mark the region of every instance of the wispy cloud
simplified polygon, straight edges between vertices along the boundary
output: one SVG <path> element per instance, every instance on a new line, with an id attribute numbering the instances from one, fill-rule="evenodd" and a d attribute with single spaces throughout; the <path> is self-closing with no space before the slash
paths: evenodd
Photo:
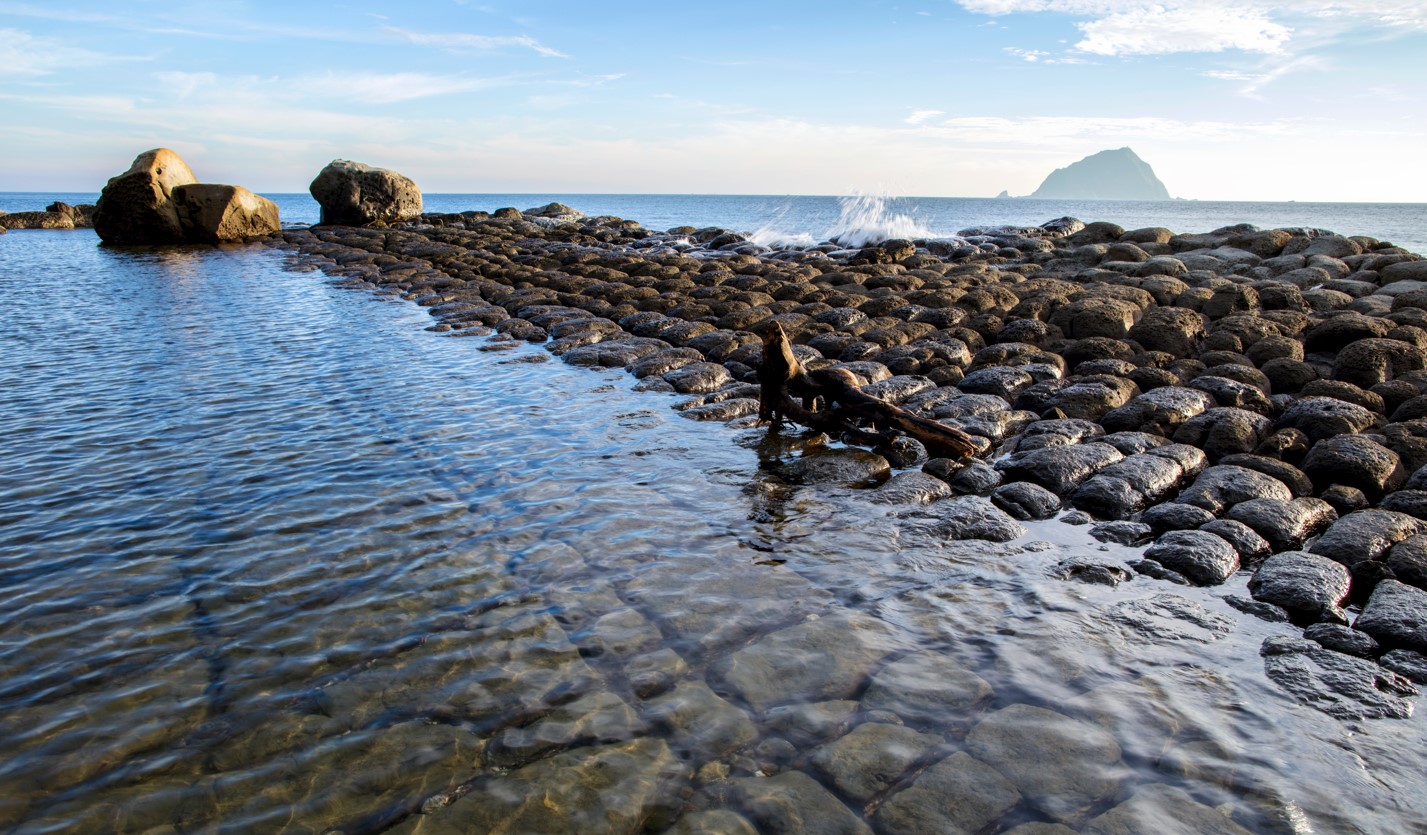
<path id="1" fill-rule="evenodd" d="M 1087 64 L 1092 63 L 1086 59 L 1065 55 L 1058 55 L 1040 50 L 1007 47 L 1002 50 L 1006 53 L 1030 63 L 1055 64 Z"/>
<path id="2" fill-rule="evenodd" d="M 1246 97 L 1256 99 L 1261 98 L 1259 94 L 1263 88 L 1291 74 L 1307 70 L 1324 70 L 1328 63 L 1320 57 L 1308 55 L 1296 57 L 1257 71 L 1229 70 L 1213 70 L 1203 73 L 1207 77 L 1239 84 L 1238 93 Z"/>
<path id="3" fill-rule="evenodd" d="M 438 48 L 450 51 L 487 51 L 513 47 L 529 49 L 545 57 L 566 58 L 571 56 L 547 46 L 528 36 L 497 36 L 463 33 L 422 33 L 384 25 L 385 30 L 401 37 L 413 44 Z"/>
<path id="4" fill-rule="evenodd" d="M 921 110 L 915 110 L 904 120 L 907 125 L 917 125 L 929 119 L 943 114 L 945 112 L 938 110 L 925 109 Z"/>
<path id="5" fill-rule="evenodd" d="M 1221 52 L 1230 49 L 1266 53 L 1280 52 L 1292 31 L 1270 20 L 1261 11 L 1224 7 L 1196 7 L 1168 9 L 1153 7 L 1116 13 L 1077 26 L 1085 37 L 1075 47 L 1081 51 L 1104 56 L 1162 54 L 1184 52 Z"/>
<path id="6" fill-rule="evenodd" d="M 109 54 L 71 46 L 58 39 L 33 35 L 28 32 L 11 28 L 0 28 L 0 77 L 37 78 L 81 67 L 89 67 L 107 64 L 148 60 L 144 57 Z"/>

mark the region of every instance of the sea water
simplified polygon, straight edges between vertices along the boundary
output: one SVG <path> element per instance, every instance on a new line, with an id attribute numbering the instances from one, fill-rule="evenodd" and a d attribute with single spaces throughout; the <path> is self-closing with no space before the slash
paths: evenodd
<path id="1" fill-rule="evenodd" d="M 1164 785 L 1259 830 L 1282 832 L 1409 832 L 1427 818 L 1423 719 L 1341 719 L 1288 693 L 1265 674 L 1262 642 L 1301 633 L 1239 612 L 1222 598 L 1244 593 L 1245 573 L 1209 590 L 1138 578 L 1114 588 L 1053 578 L 1064 560 L 1126 561 L 1138 550 L 1094 542 L 1083 528 L 1049 519 L 1010 543 L 948 542 L 908 509 L 871 502 L 864 490 L 786 480 L 791 460 L 840 453 L 809 438 L 684 421 L 667 395 L 632 392 L 628 375 L 566 367 L 538 348 L 431 334 L 424 310 L 392 297 L 345 289 L 263 246 L 110 250 L 83 229 L 0 235 L 0 462 L 0 826 L 21 831 L 408 831 L 422 812 L 470 817 L 505 801 L 548 761 L 628 743 L 665 752 L 673 783 L 646 814 L 661 827 L 685 813 L 705 766 L 745 781 L 798 770 L 831 785 L 814 765 L 816 741 L 789 746 L 759 690 L 730 686 L 725 664 L 735 653 L 832 624 L 875 624 L 886 642 L 857 672 L 875 680 L 894 662 L 956 668 L 985 682 L 988 695 L 970 711 L 925 718 L 915 726 L 941 740 L 938 758 L 962 749 L 969 729 L 1004 710 L 1050 709 L 1113 739 L 1113 757 L 1080 762 L 1075 744 L 1047 747 L 1046 777 L 1106 771 L 1119 787 L 1073 823 Z M 590 773 L 591 786 L 550 786 L 567 815 L 646 803 L 646 782 Z M 827 655 L 775 659 L 809 676 L 858 635 L 838 631 Z M 552 710 L 602 704 L 597 731 L 556 722 Z M 1145 831 L 1166 831 L 1176 807 L 1144 802 Z M 1047 819 L 1029 795 L 997 825 Z M 866 681 L 827 698 L 862 698 Z M 667 678 L 651 690 L 638 683 L 653 673 Z"/>
<path id="2" fill-rule="evenodd" d="M 742 233 L 765 245 L 810 244 L 837 238 L 849 247 L 887 238 L 934 238 L 954 236 L 963 229 L 985 226 L 1035 226 L 1063 216 L 1116 223 L 1126 228 L 1165 227 L 1176 233 L 1198 233 L 1245 222 L 1264 228 L 1322 228 L 1345 235 L 1365 235 L 1390 242 L 1414 252 L 1427 253 L 1427 204 L 1183 201 L 1088 201 L 922 197 L 875 195 L 823 196 L 558 194 L 435 194 L 424 194 L 424 209 L 429 212 L 494 211 L 508 206 L 523 210 L 558 201 L 589 215 L 612 215 L 640 222 L 647 228 L 662 231 L 678 226 L 719 227 Z M 0 211 L 39 210 L 56 198 L 72 204 L 94 202 L 98 194 L 55 194 L 0 193 Z M 284 223 L 317 223 L 321 210 L 310 195 L 299 193 L 266 194 L 277 203 Z"/>

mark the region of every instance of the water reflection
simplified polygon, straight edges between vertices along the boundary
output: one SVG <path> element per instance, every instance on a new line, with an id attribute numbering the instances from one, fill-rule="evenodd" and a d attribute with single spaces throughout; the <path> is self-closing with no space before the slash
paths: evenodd
<path id="1" fill-rule="evenodd" d="M 9 478 L 0 489 L 0 823 L 19 830 L 484 831 L 500 826 L 590 831 L 769 822 L 781 808 L 895 832 L 967 786 L 954 775 L 979 773 L 1004 801 L 974 828 L 1059 820 L 1085 832 L 1137 814 L 1141 831 L 1223 819 L 1261 831 L 1406 831 L 1422 818 L 1421 720 L 1340 722 L 1289 698 L 1263 674 L 1262 640 L 1291 631 L 1241 615 L 1212 592 L 1137 579 L 1117 588 L 1053 580 L 1049 572 L 1067 556 L 1120 562 L 1133 551 L 1092 541 L 1082 526 L 1037 522 L 1013 542 L 947 541 L 903 506 L 873 502 L 875 475 L 844 480 L 806 463 L 845 455 L 809 437 L 686 422 L 660 396 L 626 394 L 632 380 L 541 361 L 537 347 L 485 353 L 477 341 L 429 335 L 421 310 L 331 288 L 315 275 L 282 272 L 281 256 L 259 250 L 187 250 L 133 254 L 16 235 L 0 238 L 0 287 L 13 302 L 0 326 L 0 410 Z M 1042 765 L 1027 770 L 1013 757 L 1019 727 L 1043 728 Z M 878 783 L 857 782 L 886 758 L 897 765 Z M 1087 773 L 1087 782 L 1054 784 L 1059 773 Z"/>

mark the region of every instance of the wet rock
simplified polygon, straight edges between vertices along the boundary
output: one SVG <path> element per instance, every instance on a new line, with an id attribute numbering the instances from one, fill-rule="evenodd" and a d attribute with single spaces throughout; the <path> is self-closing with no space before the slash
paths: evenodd
<path id="1" fill-rule="evenodd" d="M 692 812 L 684 815 L 667 831 L 668 835 L 758 835 L 757 829 L 744 817 L 730 810 L 719 808 Z"/>
<path id="2" fill-rule="evenodd" d="M 1099 440 L 1114 447 L 1126 456 L 1137 455 L 1165 445 L 1167 441 L 1163 437 L 1140 432 L 1117 432 L 1102 436 Z M 1196 474 L 1207 462 L 1191 473 Z"/>
<path id="3" fill-rule="evenodd" d="M 1077 507 L 1105 518 L 1123 519 L 1174 492 L 1186 476 L 1202 470 L 1205 457 L 1198 449 L 1175 445 L 1174 448 L 1160 447 L 1128 457 L 1101 470 L 1080 486 L 1071 497 Z"/>
<path id="4" fill-rule="evenodd" d="M 895 632 L 882 621 L 857 613 L 827 616 L 768 634 L 753 644 L 717 662 L 713 670 L 729 687 L 757 710 L 794 702 L 849 698 L 859 690 L 874 665 L 897 647 L 899 641 Z"/>
<path id="5" fill-rule="evenodd" d="M 785 465 L 780 471 L 783 477 L 794 483 L 809 484 L 838 484 L 852 486 L 868 486 L 888 479 L 891 471 L 890 463 L 880 455 L 862 450 L 851 448 L 823 449 L 803 456 Z"/>
<path id="6" fill-rule="evenodd" d="M 687 663 L 672 649 L 665 648 L 631 658 L 625 665 L 624 671 L 632 690 L 639 698 L 646 699 L 668 690 L 674 682 L 688 672 Z"/>
<path id="7" fill-rule="evenodd" d="M 871 831 L 856 814 L 812 778 L 800 771 L 788 771 L 768 778 L 743 778 L 731 782 L 730 787 L 734 799 L 762 833 L 769 835 L 800 835 L 813 832 L 834 835 L 871 835 Z"/>
<path id="8" fill-rule="evenodd" d="M 976 725 L 966 739 L 966 752 L 1003 774 L 1033 807 L 1058 821 L 1075 820 L 1089 808 L 1114 792 L 1119 783 L 1121 750 L 1114 739 L 1098 727 L 1053 711 L 1017 703 L 997 711 Z"/>
<path id="9" fill-rule="evenodd" d="M 1177 429 L 1189 419 L 1215 406 L 1215 402 L 1209 394 L 1193 389 L 1176 386 L 1164 386 L 1139 395 L 1125 405 L 1106 413 L 1101 420 L 1102 425 L 1108 432 L 1129 431 L 1141 431 L 1171 437 Z"/>
<path id="10" fill-rule="evenodd" d="M 1088 822 L 1081 830 L 1082 835 L 1128 835 L 1132 833 L 1153 832 L 1158 835 L 1250 835 L 1249 830 L 1240 826 L 1219 809 L 1202 804 L 1194 800 L 1183 790 L 1166 784 L 1150 784 L 1138 788 L 1132 797 Z"/>
<path id="11" fill-rule="evenodd" d="M 1422 531 L 1424 523 L 1412 517 L 1396 512 L 1370 509 L 1349 514 L 1337 520 L 1308 549 L 1313 553 L 1322 555 L 1350 567 L 1361 561 L 1381 559 L 1392 546 Z"/>
<path id="12" fill-rule="evenodd" d="M 1046 519 L 1054 515 L 1060 509 L 1060 498 L 1043 487 L 1026 482 L 1017 482 L 999 487 L 993 492 L 991 499 L 994 504 L 1014 518 L 1021 520 Z"/>
<path id="13" fill-rule="evenodd" d="M 375 168 L 361 163 L 337 159 L 323 168 L 309 186 L 310 192 L 321 208 L 321 223 L 354 226 L 361 226 L 379 221 L 389 223 L 417 218 L 422 212 L 422 195 L 415 183 L 407 177 L 390 170 Z"/>
<path id="14" fill-rule="evenodd" d="M 1299 551 L 1288 551 L 1273 555 L 1261 565 L 1247 586 L 1254 599 L 1274 604 L 1286 610 L 1298 621 L 1310 623 L 1321 621 L 1345 623 L 1347 619 L 1341 608 L 1349 592 L 1350 574 L 1342 565 L 1317 555 Z"/>
<path id="15" fill-rule="evenodd" d="M 997 463 L 996 467 L 1009 479 L 1032 481 L 1059 495 L 1064 495 L 1092 474 L 1107 466 L 1123 459 L 1123 455 L 1111 446 L 1094 442 L 1064 446 L 1058 446 L 1017 453 Z"/>
<path id="16" fill-rule="evenodd" d="M 1276 499 L 1254 499 L 1237 504 L 1225 514 L 1227 519 L 1243 523 L 1265 539 L 1274 552 L 1299 549 L 1308 539 L 1331 525 L 1338 517 L 1333 508 L 1322 500 L 1310 497 L 1302 497 L 1287 501 Z"/>
<path id="17" fill-rule="evenodd" d="M 1418 534 L 1410 537 L 1392 547 L 1386 559 L 1386 564 L 1398 580 L 1418 588 L 1427 589 L 1427 535 Z"/>
<path id="18" fill-rule="evenodd" d="M 1141 514 L 1140 522 L 1150 527 L 1156 534 L 1179 530 L 1195 530 L 1214 519 L 1214 514 L 1202 508 L 1177 502 L 1167 502 L 1152 507 Z"/>
<path id="19" fill-rule="evenodd" d="M 1146 541 L 1154 534 L 1154 530 L 1150 525 L 1139 522 L 1117 520 L 1094 525 L 1090 530 L 1091 536 L 1098 541 L 1114 543 L 1124 545 L 1136 545 Z"/>
<path id="20" fill-rule="evenodd" d="M 1360 510 L 1368 508 L 1370 504 L 1365 494 L 1357 488 L 1340 485 L 1333 485 L 1320 492 L 1320 498 L 1331 506 L 1341 516 Z M 1403 512 L 1407 512 L 1404 508 L 1396 507 L 1383 508 Z"/>
<path id="21" fill-rule="evenodd" d="M 647 815 L 649 808 L 660 800 L 660 793 L 666 783 L 684 772 L 681 765 L 662 740 L 647 738 L 611 745 L 578 749 L 536 762 L 500 777 L 480 784 L 458 800 L 423 816 L 422 829 L 491 832 L 575 832 L 608 833 L 636 831 Z"/>
<path id="22" fill-rule="evenodd" d="M 704 362 L 693 362 L 663 374 L 663 379 L 671 384 L 677 392 L 685 394 L 701 394 L 716 391 L 732 382 L 731 376 L 726 368 L 719 364 Z"/>
<path id="23" fill-rule="evenodd" d="M 794 704 L 772 708 L 766 714 L 767 725 L 775 732 L 802 747 L 810 747 L 833 737 L 841 735 L 859 708 L 859 703 L 852 700 L 837 700 L 833 701 L 800 704 Z"/>
<path id="24" fill-rule="evenodd" d="M 1402 677 L 1420 685 L 1427 685 L 1427 656 L 1411 650 L 1392 650 L 1382 655 L 1379 662 L 1383 667 Z"/>
<path id="25" fill-rule="evenodd" d="M 1382 497 L 1385 493 L 1401 486 L 1407 475 L 1397 454 L 1367 437 L 1356 435 L 1343 435 L 1317 441 L 1304 459 L 1302 469 L 1320 490 L 1337 483 L 1363 490 L 1370 500 Z"/>
<path id="26" fill-rule="evenodd" d="M 1223 457 L 1218 463 L 1244 467 L 1267 475 L 1285 484 L 1290 490 L 1294 497 L 1304 496 L 1313 494 L 1313 484 L 1306 474 L 1289 463 L 1278 459 L 1256 454 L 1236 454 Z"/>
<path id="27" fill-rule="evenodd" d="M 1021 524 L 991 503 L 989 499 L 977 496 L 963 496 L 939 502 L 925 515 L 919 517 L 932 520 L 926 526 L 931 534 L 950 540 L 967 540 L 978 539 L 996 542 L 1005 542 L 1024 536 L 1027 531 Z"/>
<path id="28" fill-rule="evenodd" d="M 1290 428 L 1300 430 L 1313 443 L 1335 436 L 1360 432 L 1372 425 L 1375 420 L 1374 414 L 1363 407 L 1333 398 L 1321 397 L 1306 397 L 1292 404 L 1276 422 L 1277 429 Z"/>
<path id="29" fill-rule="evenodd" d="M 839 794 L 859 803 L 865 803 L 891 786 L 906 771 L 941 744 L 941 736 L 918 732 L 906 727 L 877 723 L 867 723 L 859 726 L 845 736 L 814 751 L 809 760 L 811 764 Z"/>
<path id="30" fill-rule="evenodd" d="M 951 657 L 933 652 L 919 652 L 899 659 L 878 672 L 863 698 L 864 709 L 891 711 L 908 723 L 931 728 L 945 728 L 963 721 L 972 709 L 991 695 L 991 688 L 985 681 Z"/>
<path id="31" fill-rule="evenodd" d="M 1252 452 L 1272 430 L 1272 423 L 1268 418 L 1258 413 L 1237 408 L 1219 407 L 1210 409 L 1189 419 L 1173 433 L 1173 439 L 1178 443 L 1191 445 L 1203 449 L 1211 462 L 1216 462 L 1226 456 Z"/>
<path id="32" fill-rule="evenodd" d="M 1385 580 L 1377 585 L 1367 603 L 1353 625 L 1354 628 L 1370 635 L 1386 648 L 1407 649 L 1417 652 L 1427 652 L 1427 591 L 1392 580 Z"/>
<path id="33" fill-rule="evenodd" d="M 1319 373 L 1315 367 L 1301 360 L 1286 358 L 1275 358 L 1262 363 L 1260 369 L 1269 381 L 1272 391 L 1276 394 L 1298 393 L 1307 383 L 1319 379 Z"/>
<path id="34" fill-rule="evenodd" d="M 934 389 L 936 385 L 926 378 L 921 376 L 900 375 L 862 387 L 863 392 L 893 404 L 901 404 L 916 394 Z"/>
<path id="35" fill-rule="evenodd" d="M 567 364 L 589 367 L 621 368 L 633 364 L 643 358 L 670 347 L 668 343 L 658 340 L 630 336 L 625 338 L 608 338 L 594 344 L 588 344 L 566 351 L 561 357 Z"/>
<path id="36" fill-rule="evenodd" d="M 681 410 L 681 416 L 693 420 L 727 422 L 757 414 L 759 406 L 758 400 L 753 398 L 737 398 L 733 399 L 700 405 Z M 813 467 L 815 473 L 817 468 Z"/>
<path id="37" fill-rule="evenodd" d="M 1351 601 L 1355 604 L 1361 605 L 1367 602 L 1372 592 L 1379 583 L 1385 580 L 1393 580 L 1397 579 L 1395 574 L 1387 565 L 1385 561 L 1379 560 L 1364 560 L 1351 567 L 1350 572 L 1352 576 L 1351 585 Z"/>
<path id="38" fill-rule="evenodd" d="M 1002 482 L 1002 474 L 992 466 L 982 461 L 972 461 L 964 464 L 946 459 L 932 459 L 923 466 L 923 471 L 947 482 L 959 494 L 984 494 L 989 492 Z"/>
<path id="39" fill-rule="evenodd" d="M 1239 553 L 1242 564 L 1253 564 L 1267 557 L 1272 551 L 1268 542 L 1249 527 L 1239 522 L 1227 519 L 1217 519 L 1200 527 L 1200 530 L 1215 535 L 1229 543 Z"/>
<path id="40" fill-rule="evenodd" d="M 1334 362 L 1333 375 L 1335 379 L 1351 383 L 1365 389 L 1400 376 L 1405 373 L 1420 370 L 1427 366 L 1427 351 L 1414 345 L 1393 339 L 1370 338 L 1354 342 L 1339 350 Z"/>
<path id="41" fill-rule="evenodd" d="M 1266 392 L 1259 385 L 1224 376 L 1203 375 L 1190 380 L 1189 387 L 1202 391 L 1210 395 L 1219 406 L 1239 408 L 1263 415 L 1270 414 L 1273 410 L 1273 404 Z"/>
<path id="42" fill-rule="evenodd" d="M 1039 420 L 1028 425 L 1019 436 L 1006 445 L 1007 454 L 1018 452 L 1028 452 L 1048 447 L 1072 445 L 1088 439 L 1096 439 L 1104 434 L 1103 428 L 1089 420 L 1079 419 Z"/>
<path id="43" fill-rule="evenodd" d="M 1219 465 L 1204 470 L 1190 487 L 1183 491 L 1176 501 L 1205 509 L 1216 515 L 1241 502 L 1265 498 L 1287 501 L 1292 500 L 1292 494 L 1283 483 L 1271 477 L 1247 468 L 1231 465 Z"/>
<path id="44" fill-rule="evenodd" d="M 1160 642 L 1185 640 L 1206 643 L 1222 638 L 1233 630 L 1233 622 L 1224 616 L 1213 613 L 1193 601 L 1175 594 L 1163 593 L 1140 599 L 1122 601 L 1109 606 L 1105 611 L 1107 617 L 1117 623 L 1136 638 Z"/>
<path id="45" fill-rule="evenodd" d="M 1133 574 L 1121 565 L 1111 564 L 1081 557 L 1075 557 L 1058 562 L 1049 572 L 1050 576 L 1062 580 L 1115 587 L 1131 579 Z"/>
<path id="46" fill-rule="evenodd" d="M 895 475 L 868 495 L 869 500 L 881 504 L 902 504 L 925 505 L 953 495 L 952 489 L 945 481 L 923 472 L 903 472 Z"/>
<path id="47" fill-rule="evenodd" d="M 1154 307 L 1145 311 L 1138 322 L 1128 332 L 1126 336 L 1151 351 L 1163 351 L 1177 357 L 1188 357 L 1197 353 L 1199 342 L 1204 338 L 1206 331 L 1203 317 L 1198 312 L 1178 307 Z"/>
<path id="48" fill-rule="evenodd" d="M 1335 717 L 1345 719 L 1380 718 L 1409 718 L 1414 705 L 1404 697 L 1416 694 L 1416 688 L 1407 680 L 1371 662 L 1326 649 L 1311 641 L 1300 638 L 1280 636 L 1266 639 L 1260 650 L 1267 676 L 1300 701 Z"/>
<path id="49" fill-rule="evenodd" d="M 637 611 L 626 607 L 600 616 L 586 629 L 573 635 L 575 641 L 602 655 L 628 656 L 636 652 L 642 647 L 660 640 L 662 634 Z"/>
<path id="50" fill-rule="evenodd" d="M 1020 391 L 1030 386 L 1033 382 L 1031 375 L 1018 368 L 1006 366 L 1000 366 L 972 371 L 955 384 L 957 388 L 965 393 L 994 395 L 1005 399 L 1008 403 L 1012 402 Z"/>
<path id="51" fill-rule="evenodd" d="M 1239 553 L 1223 539 L 1203 531 L 1173 531 L 1165 534 L 1145 552 L 1145 558 L 1154 560 L 1162 565 L 1183 575 L 1199 585 L 1218 585 L 1239 569 Z"/>
<path id="52" fill-rule="evenodd" d="M 683 681 L 671 691 L 649 701 L 647 705 L 649 719 L 666 732 L 676 747 L 693 751 L 701 758 L 713 758 L 758 739 L 758 729 L 746 713 L 718 696 L 702 681 Z"/>
<path id="53" fill-rule="evenodd" d="M 1339 623 L 1329 623 L 1325 622 L 1311 625 L 1305 630 L 1304 637 L 1317 643 L 1327 649 L 1362 658 L 1373 658 L 1381 652 L 1380 645 L 1370 636 L 1363 632 L 1352 629 Z"/>
<path id="54" fill-rule="evenodd" d="M 1269 622 L 1284 623 L 1291 621 L 1289 613 L 1281 607 L 1247 597 L 1236 595 L 1228 595 L 1223 598 L 1225 602 L 1242 612 Z"/>
<path id="55" fill-rule="evenodd" d="M 924 832 L 973 833 L 984 830 L 1016 806 L 1022 798 L 1016 787 L 999 772 L 964 752 L 958 752 L 923 771 L 910 786 L 894 795 L 879 807 L 873 819 L 881 832 L 920 833 Z"/>
<path id="56" fill-rule="evenodd" d="M 643 729 L 633 710 L 620 698 L 606 691 L 597 691 L 558 707 L 531 725 L 503 730 L 492 739 L 486 749 L 486 762 L 499 767 L 513 767 L 525 764 L 549 752 L 582 744 L 630 739 Z"/>

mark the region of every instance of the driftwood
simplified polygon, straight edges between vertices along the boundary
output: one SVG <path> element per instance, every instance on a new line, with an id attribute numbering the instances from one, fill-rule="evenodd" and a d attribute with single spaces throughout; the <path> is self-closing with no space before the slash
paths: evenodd
<path id="1" fill-rule="evenodd" d="M 759 418 L 776 428 L 781 427 L 785 419 L 860 445 L 879 446 L 889 444 L 901 434 L 918 440 L 933 454 L 960 459 L 972 457 L 977 449 L 966 433 L 914 414 L 861 391 L 854 375 L 844 369 L 832 368 L 809 372 L 798 361 L 781 326 L 774 322 L 764 336 L 762 361 L 757 373 L 760 384 Z"/>

